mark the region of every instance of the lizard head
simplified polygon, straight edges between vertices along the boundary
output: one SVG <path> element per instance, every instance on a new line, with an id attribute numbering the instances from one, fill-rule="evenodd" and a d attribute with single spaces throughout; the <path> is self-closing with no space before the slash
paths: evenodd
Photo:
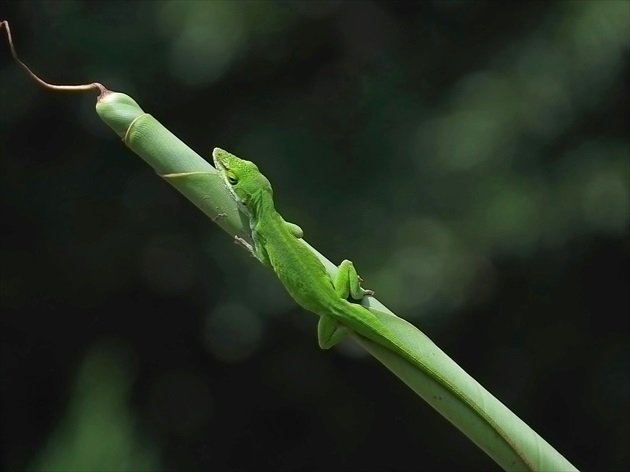
<path id="1" fill-rule="evenodd" d="M 267 178 L 261 174 L 257 167 L 253 162 L 239 158 L 228 152 L 219 148 L 214 148 L 212 153 L 214 162 L 216 167 L 224 181 L 227 188 L 233 196 L 236 202 L 249 214 L 250 212 L 249 204 L 253 196 L 261 190 L 265 190 L 271 193 L 271 185 Z"/>

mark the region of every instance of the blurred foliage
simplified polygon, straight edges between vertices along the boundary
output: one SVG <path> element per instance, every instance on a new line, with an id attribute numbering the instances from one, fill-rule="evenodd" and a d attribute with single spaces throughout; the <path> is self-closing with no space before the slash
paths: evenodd
<path id="1" fill-rule="evenodd" d="M 57 430 L 51 435 L 49 442 L 32 468 L 36 470 L 48 471 L 125 470 L 135 471 L 144 470 L 157 470 L 155 453 L 147 451 L 135 438 L 133 414 L 128 408 L 132 365 L 124 347 L 110 342 L 109 345 L 96 346 L 88 352 L 78 373 L 75 387 L 65 416 Z"/>
<path id="2" fill-rule="evenodd" d="M 131 97 L 204 156 L 216 145 L 256 161 L 273 184 L 281 213 L 304 228 L 308 240 L 332 260 L 354 259 L 366 282 L 393 311 L 411 320 L 579 468 L 594 470 L 629 469 L 630 351 L 628 341 L 630 170 L 628 130 L 630 3 L 622 0 L 534 2 L 433 1 L 415 2 L 338 1 L 84 2 L 59 0 L 4 2 L 0 16 L 10 21 L 21 57 L 46 79 L 58 83 L 100 82 Z M 95 116 L 94 99 L 43 92 L 11 61 L 6 46 L 0 54 L 0 138 L 2 366 L 2 453 L 4 470 L 344 470 L 417 470 L 419 461 L 425 469 L 488 470 L 494 464 L 375 363 L 354 361 L 361 353 L 350 343 L 329 354 L 317 351 L 314 318 L 297 309 L 276 281 L 129 152 Z M 101 347 L 123 344 L 125 355 Z"/>

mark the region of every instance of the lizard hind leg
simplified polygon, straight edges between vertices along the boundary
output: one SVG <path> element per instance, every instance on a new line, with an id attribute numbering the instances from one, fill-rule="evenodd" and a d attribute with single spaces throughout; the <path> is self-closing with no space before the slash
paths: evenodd
<path id="1" fill-rule="evenodd" d="M 352 262 L 346 259 L 339 265 L 339 269 L 333 283 L 335 290 L 340 298 L 347 300 L 349 295 L 356 300 L 361 300 L 364 296 L 373 294 L 375 293 L 371 290 L 362 289 L 361 284 L 362 280 L 359 276 Z"/>
<path id="2" fill-rule="evenodd" d="M 341 324 L 330 315 L 324 315 L 320 317 L 318 325 L 318 341 L 321 349 L 329 349 L 339 342 L 350 330 Z"/>

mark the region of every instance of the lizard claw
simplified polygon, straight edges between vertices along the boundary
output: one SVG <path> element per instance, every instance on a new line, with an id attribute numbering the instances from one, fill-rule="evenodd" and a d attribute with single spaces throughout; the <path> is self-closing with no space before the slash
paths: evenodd
<path id="1" fill-rule="evenodd" d="M 243 247 L 249 251 L 254 256 L 254 252 L 252 246 L 244 239 L 237 235 L 234 238 L 234 243 L 239 245 Z"/>
<path id="2" fill-rule="evenodd" d="M 363 295 L 366 296 L 370 296 L 374 295 L 375 292 L 373 290 L 365 289 L 361 287 L 363 291 Z M 360 285 L 363 281 L 363 280 L 357 273 L 357 278 Z"/>

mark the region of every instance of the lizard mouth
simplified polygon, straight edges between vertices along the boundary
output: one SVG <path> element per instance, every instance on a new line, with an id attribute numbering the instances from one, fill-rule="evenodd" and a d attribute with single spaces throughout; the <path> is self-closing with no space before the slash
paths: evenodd
<path id="1" fill-rule="evenodd" d="M 219 148 L 214 148 L 212 152 L 213 160 L 217 168 L 218 168 L 223 171 L 224 171 L 228 170 L 224 163 L 222 159 L 224 157 L 220 154 L 225 153 L 225 151 Z"/>

